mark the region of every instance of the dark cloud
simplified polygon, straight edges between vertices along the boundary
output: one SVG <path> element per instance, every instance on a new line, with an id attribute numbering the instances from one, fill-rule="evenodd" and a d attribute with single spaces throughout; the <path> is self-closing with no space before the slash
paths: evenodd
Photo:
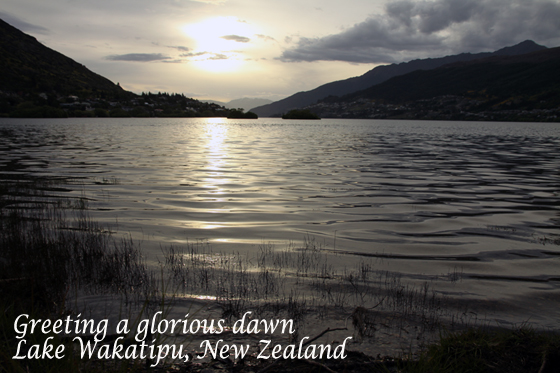
<path id="1" fill-rule="evenodd" d="M 383 14 L 370 17 L 364 21 L 349 28 L 340 33 L 319 38 L 300 38 L 296 46 L 285 50 L 279 59 L 286 61 L 305 61 L 334 60 L 358 63 L 390 63 L 416 58 L 469 51 L 473 52 L 496 49 L 530 39 L 542 44 L 560 43 L 560 5 L 559 1 L 543 0 L 442 0 L 424 1 L 402 0 L 388 3 Z"/>
<path id="2" fill-rule="evenodd" d="M 22 31 L 27 32 L 43 34 L 48 34 L 49 30 L 43 27 L 31 24 L 20 19 L 10 14 L 4 12 L 0 12 L 0 19 L 4 20 L 5 22 Z"/>
<path id="3" fill-rule="evenodd" d="M 159 61 L 165 60 L 169 60 L 172 58 L 159 53 L 134 53 L 130 54 L 116 55 L 111 55 L 106 57 L 107 60 L 120 61 L 146 62 Z"/>
<path id="4" fill-rule="evenodd" d="M 484 10 L 483 2 L 478 0 L 443 0 L 438 1 L 417 3 L 413 5 L 410 1 L 404 1 L 388 4 L 387 9 L 387 14 L 392 17 L 400 20 L 409 26 L 412 24 L 412 17 L 417 17 L 419 31 L 423 33 L 431 33 L 441 31 L 455 23 L 461 23 L 467 21 L 472 18 L 475 14 Z M 403 7 L 406 9 L 404 13 L 408 18 L 403 17 L 403 13 L 400 12 Z"/>
<path id="5" fill-rule="evenodd" d="M 391 20 L 379 17 L 380 18 L 371 18 L 341 33 L 321 38 L 300 38 L 295 48 L 285 50 L 280 59 L 287 61 L 303 61 L 336 60 L 360 63 L 383 62 L 395 62 L 395 52 L 402 51 L 420 51 L 437 48 L 442 42 L 442 37 L 435 35 L 427 35 L 416 32 L 411 32 L 409 27 L 392 24 Z"/>
<path id="6" fill-rule="evenodd" d="M 244 43 L 250 42 L 250 38 L 236 35 L 226 35 L 221 37 L 223 39 L 233 41 Z"/>

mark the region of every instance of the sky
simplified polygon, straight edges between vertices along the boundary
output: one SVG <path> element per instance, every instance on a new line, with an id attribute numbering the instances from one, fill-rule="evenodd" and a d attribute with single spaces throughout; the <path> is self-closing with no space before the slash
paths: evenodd
<path id="1" fill-rule="evenodd" d="M 361 75 L 378 65 L 404 62 L 419 58 L 438 57 L 465 52 L 493 51 L 529 39 L 548 47 L 560 46 L 560 0 L 252 0 L 1 0 L 0 19 L 35 37 L 45 45 L 83 64 L 91 70 L 136 93 L 149 92 L 182 93 L 189 97 L 225 101 L 245 97 L 279 100 L 300 91 L 310 90 L 326 83 Z"/>

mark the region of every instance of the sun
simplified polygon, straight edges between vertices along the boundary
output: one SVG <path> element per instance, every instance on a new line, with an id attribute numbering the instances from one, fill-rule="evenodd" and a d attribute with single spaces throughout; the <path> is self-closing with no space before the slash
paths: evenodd
<path id="1" fill-rule="evenodd" d="M 247 23 L 242 21 L 235 17 L 215 17 L 193 24 L 183 25 L 182 30 L 186 35 L 195 40 L 196 44 L 196 48 L 185 55 L 193 65 L 201 69 L 214 72 L 226 72 L 235 70 L 239 68 L 244 64 L 245 60 L 241 55 L 241 51 L 251 47 L 250 41 L 255 33 L 254 27 Z"/>

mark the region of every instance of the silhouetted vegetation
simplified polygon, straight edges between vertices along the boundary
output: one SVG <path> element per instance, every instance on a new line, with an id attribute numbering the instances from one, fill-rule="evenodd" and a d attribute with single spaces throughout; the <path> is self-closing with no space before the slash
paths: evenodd
<path id="1" fill-rule="evenodd" d="M 215 104 L 202 102 L 185 96 L 181 94 L 157 93 L 143 93 L 139 95 L 133 95 L 126 99 L 114 101 L 92 96 L 80 97 L 74 95 L 66 96 L 61 96 L 57 94 L 43 94 L 38 95 L 27 93 L 16 94 L 12 92 L 0 92 L 0 116 L 9 117 L 47 118 L 84 117 L 226 117 L 230 115 L 230 110 Z M 249 112 L 242 114 L 252 118 L 253 113 Z"/>
<path id="2" fill-rule="evenodd" d="M 20 118 L 67 118 L 68 116 L 67 112 L 59 108 L 54 107 L 46 105 L 37 106 L 30 102 L 24 102 L 17 105 L 16 109 L 9 113 L 11 117 Z"/>
<path id="3" fill-rule="evenodd" d="M 294 109 L 283 115 L 282 114 L 282 119 L 320 119 L 319 116 L 318 116 L 309 110 L 305 109 Z"/>
<path id="4" fill-rule="evenodd" d="M 243 109 L 239 108 L 240 109 L 230 109 L 229 113 L 227 117 L 229 119 L 258 119 L 258 115 L 250 111 L 249 111 L 245 113 Z"/>
<path id="5" fill-rule="evenodd" d="M 538 372 L 540 373 L 560 371 L 560 335 L 554 333 L 538 332 L 525 328 L 514 330 L 495 330 L 471 329 L 458 333 L 444 333 L 438 342 L 431 345 L 421 354 L 419 358 L 401 363 L 404 372 L 414 373 L 418 372 L 451 373 L 473 372 L 488 373 L 494 372 L 513 373 Z"/>

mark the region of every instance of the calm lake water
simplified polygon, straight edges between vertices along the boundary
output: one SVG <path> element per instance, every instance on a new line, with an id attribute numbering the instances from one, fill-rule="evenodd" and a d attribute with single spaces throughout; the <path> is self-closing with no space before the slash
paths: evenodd
<path id="1" fill-rule="evenodd" d="M 344 266 L 354 258 L 379 259 L 379 264 L 415 283 L 456 273 L 462 280 L 440 286 L 439 291 L 472 303 L 485 304 L 493 318 L 510 322 L 527 321 L 557 329 L 560 319 L 560 124 L 354 120 L 289 121 L 269 118 L 254 120 L 200 119 L 74 119 L 0 119 L 0 171 L 2 177 L 37 176 L 74 178 L 68 194 L 80 196 L 83 188 L 91 200 L 92 218 L 140 241 L 148 257 L 155 261 L 162 245 L 205 239 L 215 251 L 256 253 L 262 243 L 274 243 L 277 248 L 312 237 L 323 245 L 325 251 L 338 253 L 334 264 Z"/>

